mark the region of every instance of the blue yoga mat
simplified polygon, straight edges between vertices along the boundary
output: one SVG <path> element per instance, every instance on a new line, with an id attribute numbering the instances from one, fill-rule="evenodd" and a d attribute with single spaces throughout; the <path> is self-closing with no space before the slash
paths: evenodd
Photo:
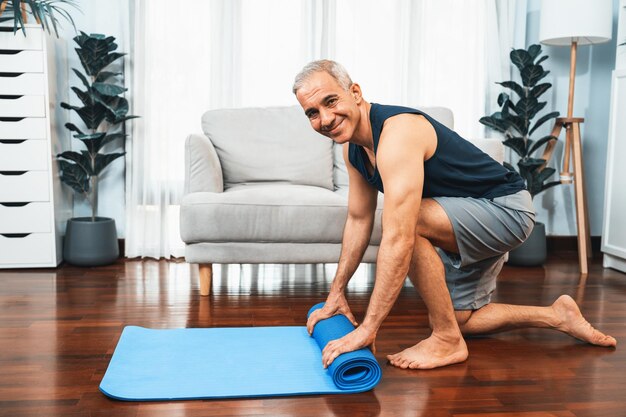
<path id="1" fill-rule="evenodd" d="M 381 379 L 381 369 L 371 351 L 366 348 L 340 355 L 327 370 L 322 367 L 321 352 L 327 343 L 352 331 L 354 327 L 345 316 L 338 315 L 317 323 L 311 338 L 304 327 L 268 327 L 183 329 L 154 330 L 133 326 L 125 327 L 99 389 L 110 398 L 129 401 L 279 396 L 310 394 L 354 393 L 371 390 Z M 322 302 L 312 307 L 308 314 L 323 306 Z"/>

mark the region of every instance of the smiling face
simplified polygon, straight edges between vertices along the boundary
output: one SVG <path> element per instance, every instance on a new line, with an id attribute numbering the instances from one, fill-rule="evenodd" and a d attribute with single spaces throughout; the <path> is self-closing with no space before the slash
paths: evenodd
<path id="1" fill-rule="evenodd" d="M 311 124 L 314 130 L 340 144 L 350 141 L 353 137 L 359 125 L 361 113 L 359 107 L 362 102 L 360 87 L 354 83 L 347 92 L 331 75 L 324 71 L 318 71 L 309 76 L 297 91 L 296 96 Z"/>

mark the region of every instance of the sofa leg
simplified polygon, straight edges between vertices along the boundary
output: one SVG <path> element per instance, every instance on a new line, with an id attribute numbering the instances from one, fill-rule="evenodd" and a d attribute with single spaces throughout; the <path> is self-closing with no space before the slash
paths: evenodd
<path id="1" fill-rule="evenodd" d="M 212 264 L 199 264 L 200 294 L 202 296 L 208 296 L 210 293 L 212 278 Z"/>

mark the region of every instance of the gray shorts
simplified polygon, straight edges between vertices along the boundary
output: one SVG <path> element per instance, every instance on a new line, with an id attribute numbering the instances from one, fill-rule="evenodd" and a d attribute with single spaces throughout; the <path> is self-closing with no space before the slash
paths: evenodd
<path id="1" fill-rule="evenodd" d="M 505 254 L 525 241 L 533 229 L 535 221 L 535 214 L 532 203 L 532 199 L 528 191 L 522 190 L 517 193 L 492 199 L 478 198 L 438 197 L 432 198 L 442 206 L 451 221 L 460 254 L 447 252 L 438 248 L 438 252 L 444 264 L 447 284 L 455 310 L 476 310 L 489 303 L 496 286 L 496 279 L 503 265 Z"/>

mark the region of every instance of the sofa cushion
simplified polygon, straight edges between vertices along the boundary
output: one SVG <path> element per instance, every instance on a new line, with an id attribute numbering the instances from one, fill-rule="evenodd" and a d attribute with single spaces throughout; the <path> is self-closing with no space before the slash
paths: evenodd
<path id="1" fill-rule="evenodd" d="M 251 242 L 340 243 L 347 214 L 347 199 L 342 195 L 320 187 L 282 184 L 267 184 L 260 184 L 233 186 L 222 193 L 202 192 L 187 194 L 181 202 L 181 237 L 186 243 L 205 242 Z"/>
<path id="2" fill-rule="evenodd" d="M 243 183 L 270 182 L 283 182 L 293 184 L 315 186 L 333 190 L 333 142 L 314 131 L 300 106 L 276 107 L 212 110 L 207 112 L 202 116 L 202 128 L 215 147 L 221 163 L 225 189 Z"/>

